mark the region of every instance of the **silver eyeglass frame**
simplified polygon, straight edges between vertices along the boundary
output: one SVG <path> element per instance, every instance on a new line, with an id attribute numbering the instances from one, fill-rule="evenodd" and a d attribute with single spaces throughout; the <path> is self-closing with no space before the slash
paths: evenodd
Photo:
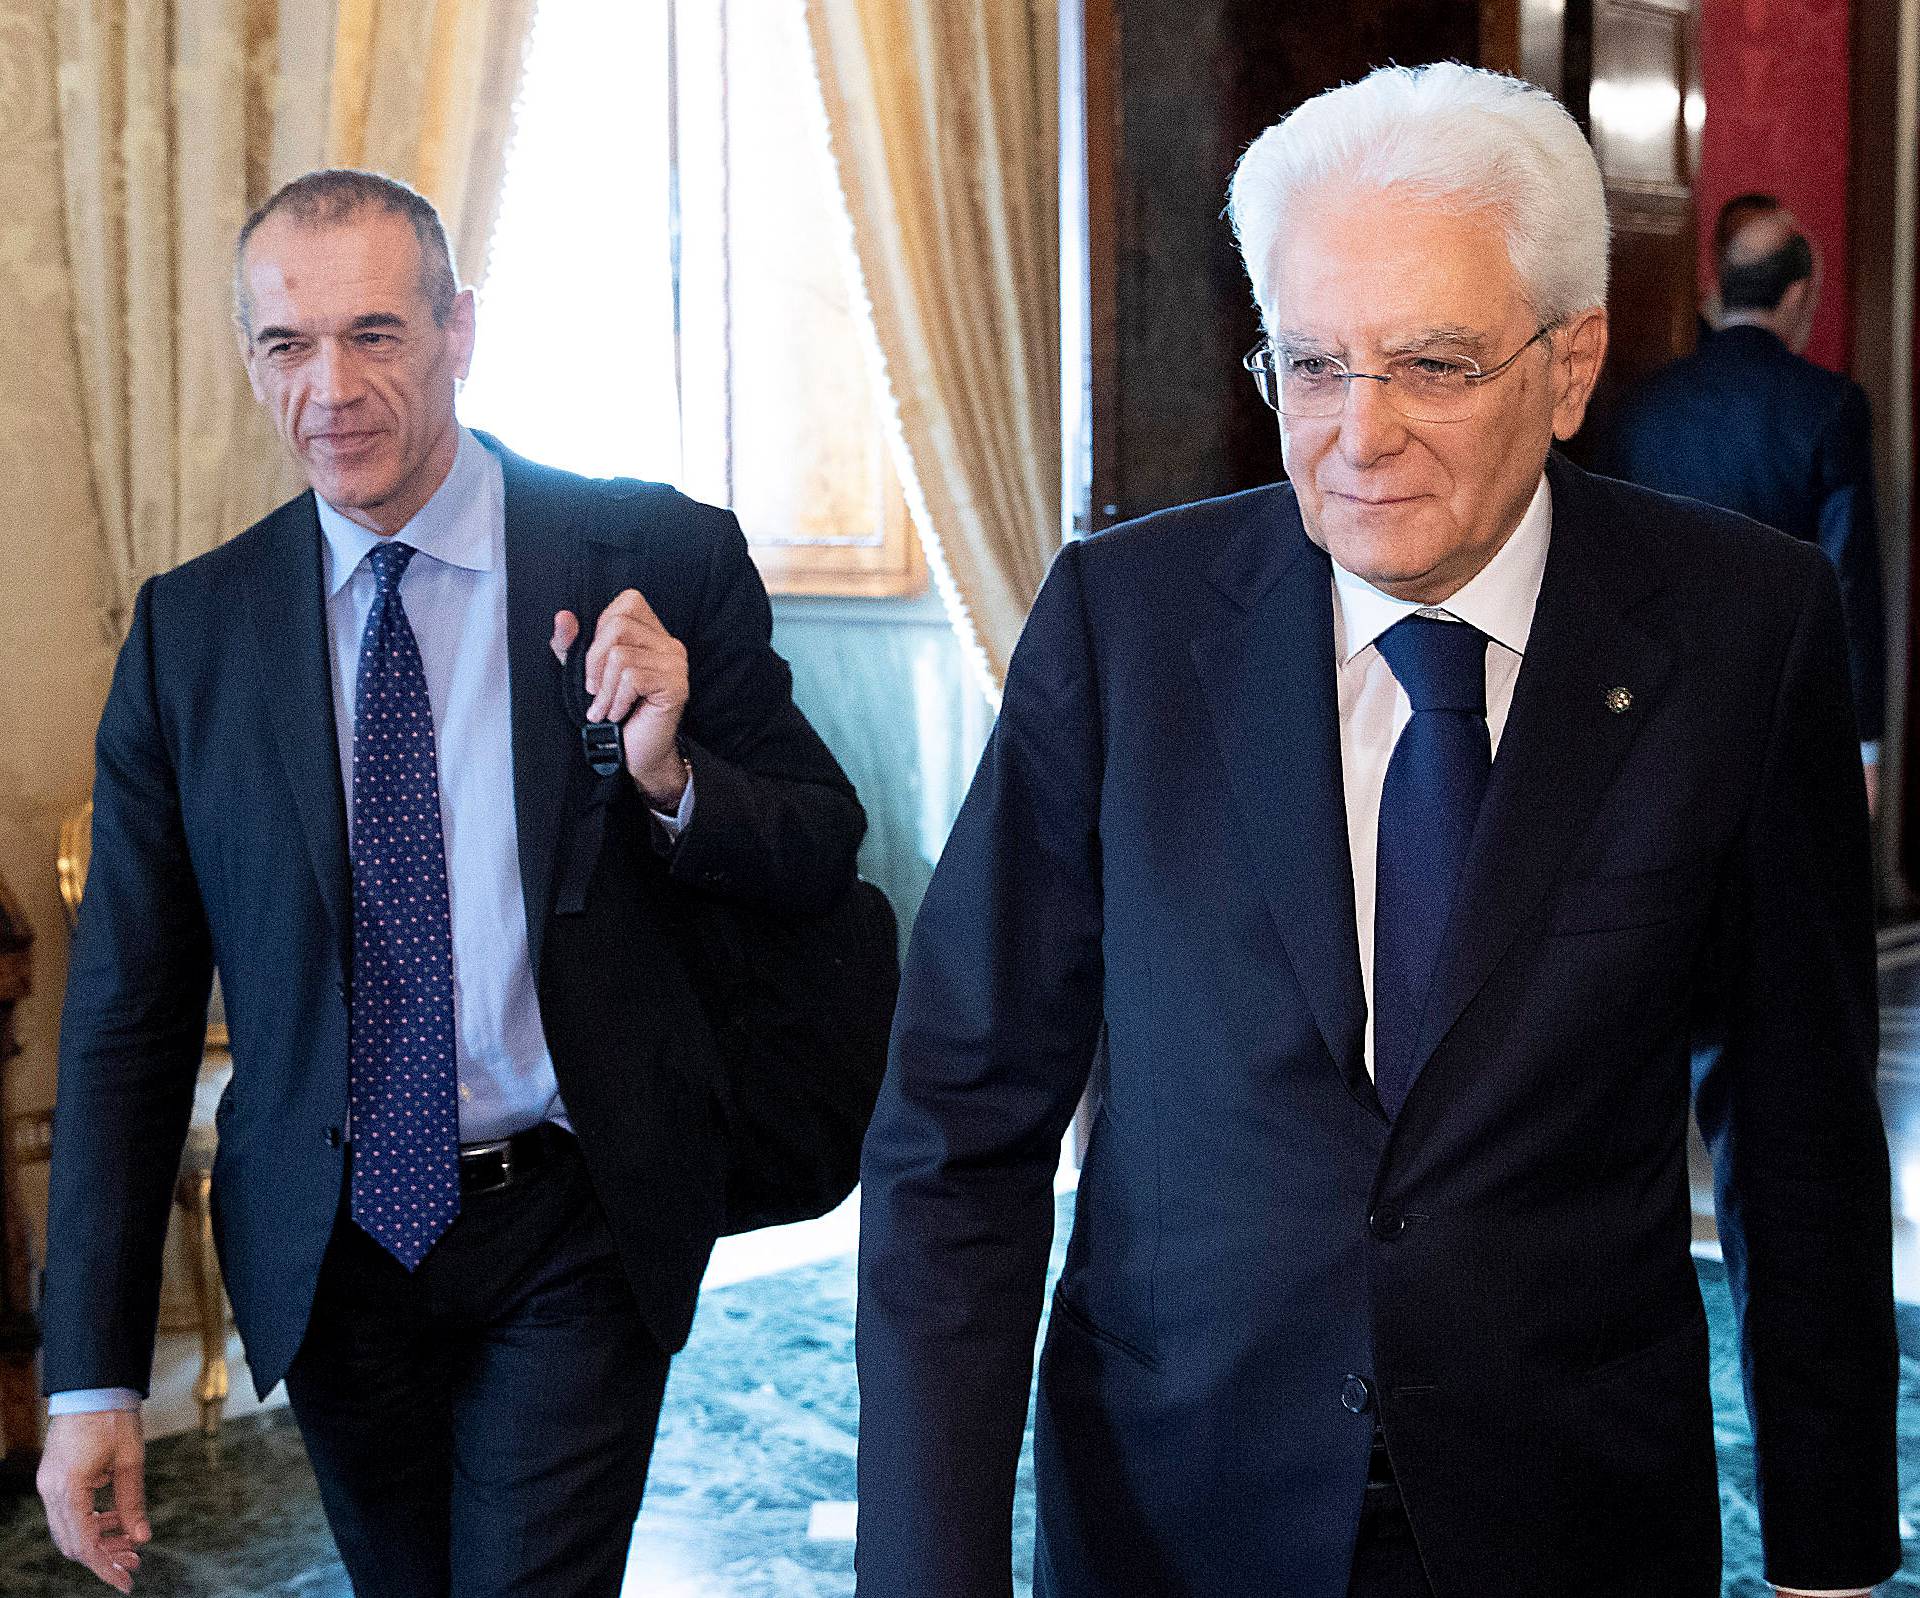
<path id="1" fill-rule="evenodd" d="M 1325 412 L 1304 414 L 1284 411 L 1279 403 L 1280 377 L 1275 361 L 1277 353 L 1270 340 L 1264 339 L 1247 352 L 1240 364 L 1252 375 L 1263 402 L 1277 414 L 1301 420 L 1328 420 L 1343 413 L 1347 396 L 1343 393 L 1340 404 Z M 1392 397 L 1393 374 L 1354 371 L 1336 356 L 1315 356 L 1336 369 L 1331 375 L 1345 382 L 1349 394 L 1353 380 L 1362 379 L 1385 384 L 1390 406 L 1404 419 L 1422 422 L 1426 425 L 1449 425 L 1470 419 L 1470 415 L 1440 419 L 1410 416 Z M 1493 368 L 1483 370 L 1468 356 L 1459 363 L 1471 368 L 1463 377 L 1472 392 L 1501 375 L 1531 347 L 1558 329 L 1560 322 L 1542 324 L 1536 332 Z"/>

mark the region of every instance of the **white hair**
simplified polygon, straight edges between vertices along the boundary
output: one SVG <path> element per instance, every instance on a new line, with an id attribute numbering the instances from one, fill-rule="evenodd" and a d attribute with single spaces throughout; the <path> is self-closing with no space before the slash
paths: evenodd
<path id="1" fill-rule="evenodd" d="M 1309 194 L 1340 188 L 1405 191 L 1420 200 L 1460 213 L 1486 212 L 1504 233 L 1508 254 L 1531 308 L 1543 324 L 1555 324 L 1606 302 L 1609 228 L 1602 178 L 1592 150 L 1567 110 L 1547 91 L 1499 73 L 1445 62 L 1416 68 L 1386 67 L 1307 101 L 1255 139 L 1233 173 L 1228 211 L 1264 322 L 1273 328 L 1273 257 L 1289 215 Z"/>

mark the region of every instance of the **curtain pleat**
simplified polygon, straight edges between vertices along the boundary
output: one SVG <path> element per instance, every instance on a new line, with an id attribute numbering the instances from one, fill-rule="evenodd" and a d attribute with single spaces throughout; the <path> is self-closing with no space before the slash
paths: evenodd
<path id="1" fill-rule="evenodd" d="M 140 582 L 232 536 L 297 487 L 299 480 L 249 393 L 231 322 L 231 244 L 247 213 L 278 185 L 321 164 L 368 165 L 416 184 L 442 207 L 463 273 L 478 276 L 493 218 L 533 0 L 56 0 L 54 16 L 66 239 L 88 448 L 116 624 L 123 629 Z"/>
<path id="2" fill-rule="evenodd" d="M 1057 22 L 1052 0 L 804 0 L 832 161 L 851 225 L 859 293 L 870 314 L 900 475 L 932 569 L 964 647 L 994 700 L 1024 618 L 1060 540 L 1061 479 L 1057 159 Z"/>

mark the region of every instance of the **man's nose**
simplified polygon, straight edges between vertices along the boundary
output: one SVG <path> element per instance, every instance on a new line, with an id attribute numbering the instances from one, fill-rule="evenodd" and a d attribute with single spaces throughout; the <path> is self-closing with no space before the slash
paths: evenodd
<path id="1" fill-rule="evenodd" d="M 1355 376 L 1346 381 L 1347 391 L 1339 421 L 1339 446 L 1343 456 L 1352 465 L 1363 465 L 1396 451 L 1404 444 L 1407 434 L 1405 420 L 1390 401 L 1387 392 L 1388 384 L 1373 377 Z"/>
<path id="2" fill-rule="evenodd" d="M 316 348 L 310 369 L 311 377 L 310 398 L 315 402 L 328 407 L 341 407 L 352 403 L 359 395 L 361 386 L 357 365 L 350 351 L 342 345 L 330 340 L 321 340 Z"/>

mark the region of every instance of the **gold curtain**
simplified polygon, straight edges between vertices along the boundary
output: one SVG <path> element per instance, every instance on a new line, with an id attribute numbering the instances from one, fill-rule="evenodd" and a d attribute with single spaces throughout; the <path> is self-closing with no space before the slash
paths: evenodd
<path id="1" fill-rule="evenodd" d="M 277 185 L 318 165 L 370 165 L 417 184 L 443 209 L 464 272 L 477 276 L 493 216 L 519 66 L 535 0 L 55 0 L 55 29 L 66 236 L 87 438 L 116 628 L 123 628 L 141 580 L 223 542 L 299 484 L 265 419 L 253 405 L 235 348 L 230 301 L 232 240 L 248 212 Z"/>
<path id="2" fill-rule="evenodd" d="M 832 156 L 852 226 L 854 252 L 894 413 L 896 455 L 913 514 L 957 631 L 995 699 L 1020 627 L 1060 539 L 1060 443 L 1057 149 L 1057 24 L 1054 0 L 804 0 Z"/>
<path id="3" fill-rule="evenodd" d="M 444 219 L 463 281 L 477 283 L 484 278 L 486 250 L 497 214 L 514 106 L 537 0 L 337 0 L 339 19 L 329 118 L 328 164 L 365 167 L 403 177 L 433 199 Z"/>

